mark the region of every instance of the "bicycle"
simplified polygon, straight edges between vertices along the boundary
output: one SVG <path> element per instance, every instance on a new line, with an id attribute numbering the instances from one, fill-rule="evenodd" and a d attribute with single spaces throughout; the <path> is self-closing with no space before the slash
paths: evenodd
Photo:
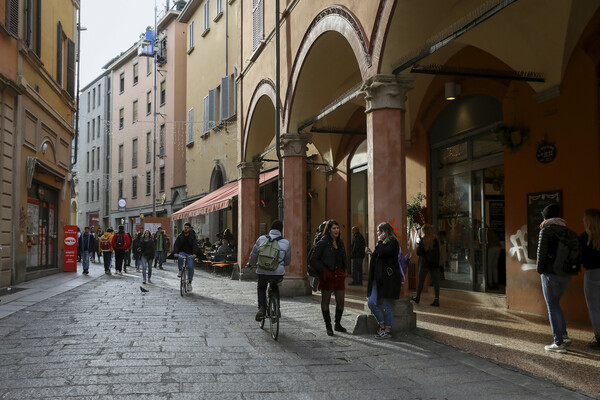
<path id="1" fill-rule="evenodd" d="M 193 255 L 187 255 L 189 256 L 185 257 L 178 256 L 178 259 L 184 259 L 183 265 L 180 271 L 181 272 L 180 283 L 180 295 L 183 297 L 188 291 L 188 270 L 187 259 L 192 258 L 193 258 Z"/>
<path id="2" fill-rule="evenodd" d="M 279 324 L 280 312 L 279 301 L 276 297 L 273 290 L 273 285 L 277 285 L 279 283 L 274 279 L 269 279 L 267 286 L 267 306 L 264 317 L 259 321 L 259 325 L 262 330 L 267 318 L 269 320 L 270 330 L 271 335 L 274 340 L 277 340 L 279 329 Z"/>

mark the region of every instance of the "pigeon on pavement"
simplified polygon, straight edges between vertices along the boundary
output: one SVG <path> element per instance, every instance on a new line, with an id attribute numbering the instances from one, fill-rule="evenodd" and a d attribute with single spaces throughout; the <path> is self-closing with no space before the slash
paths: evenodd
<path id="1" fill-rule="evenodd" d="M 140 286 L 140 289 L 142 293 L 145 293 L 150 291 L 144 288 L 145 287 Z"/>

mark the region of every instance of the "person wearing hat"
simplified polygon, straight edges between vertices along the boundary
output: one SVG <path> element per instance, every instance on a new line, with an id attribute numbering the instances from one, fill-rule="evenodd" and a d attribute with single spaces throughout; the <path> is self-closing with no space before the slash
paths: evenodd
<path id="1" fill-rule="evenodd" d="M 560 217 L 560 206 L 557 204 L 550 204 L 543 209 L 542 214 L 544 219 L 541 223 L 537 251 L 537 263 L 536 268 L 541 277 L 543 295 L 547 306 L 550 324 L 552 329 L 554 341 L 551 345 L 546 345 L 545 350 L 549 352 L 564 353 L 571 342 L 568 336 L 566 323 L 562 309 L 560 305 L 560 300 L 571 281 L 571 276 L 559 276 L 554 273 L 553 262 L 555 258 L 558 245 L 559 236 L 567 230 L 566 221 Z"/>

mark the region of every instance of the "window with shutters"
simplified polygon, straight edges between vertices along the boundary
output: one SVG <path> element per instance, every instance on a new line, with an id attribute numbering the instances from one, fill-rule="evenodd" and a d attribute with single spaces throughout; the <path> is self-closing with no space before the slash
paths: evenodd
<path id="1" fill-rule="evenodd" d="M 138 139 L 136 138 L 134 138 L 132 142 L 132 167 L 133 169 L 137 168 L 138 164 Z"/>
<path id="2" fill-rule="evenodd" d="M 149 196 L 151 192 L 151 173 L 152 172 L 148 171 L 146 173 L 146 196 Z"/>
<path id="3" fill-rule="evenodd" d="M 149 57 L 146 58 L 147 64 L 147 76 L 149 76 L 152 72 L 152 70 L 153 58 Z"/>
<path id="4" fill-rule="evenodd" d="M 5 25 L 9 33 L 13 35 L 14 37 L 18 37 L 19 33 L 19 0 L 6 0 L 6 23 Z"/>
<path id="5" fill-rule="evenodd" d="M 101 134 L 101 120 L 99 115 L 97 118 L 97 137 L 100 138 Z"/>
<path id="6" fill-rule="evenodd" d="M 166 100 L 166 82 L 164 81 L 163 80 L 160 84 L 160 105 L 162 106 L 165 104 Z"/>
<path id="7" fill-rule="evenodd" d="M 194 21 L 191 21 L 188 28 L 189 38 L 188 48 L 188 52 L 192 52 L 190 51 L 193 50 L 194 46 Z"/>
<path id="8" fill-rule="evenodd" d="M 91 92 L 88 91 L 87 94 L 87 110 L 88 114 L 90 112 L 91 102 Z"/>
<path id="9" fill-rule="evenodd" d="M 261 44 L 264 37 L 264 0 L 253 0 L 252 18 L 253 20 L 253 51 L 255 51 Z"/>
<path id="10" fill-rule="evenodd" d="M 165 168 L 163 165 L 161 168 L 160 166 L 159 185 L 159 192 L 164 192 L 165 190 Z"/>
<path id="11" fill-rule="evenodd" d="M 220 95 L 220 120 L 225 120 L 229 119 L 230 115 L 230 79 L 229 75 L 221 78 Z"/>
<path id="12" fill-rule="evenodd" d="M 90 187 L 91 185 L 91 200 L 93 203 L 94 199 L 94 183 L 92 180 Z"/>
<path id="13" fill-rule="evenodd" d="M 86 182 L 86 202 L 89 202 L 89 182 Z"/>
<path id="14" fill-rule="evenodd" d="M 233 111 L 232 115 L 236 115 L 237 113 L 237 87 L 235 83 L 237 78 L 237 68 L 234 67 L 234 71 L 233 76 L 231 81 L 231 85 L 233 89 L 233 98 L 232 107 Z"/>
<path id="15" fill-rule="evenodd" d="M 41 24 L 42 2 L 41 0 L 26 0 L 26 22 L 27 26 L 26 35 L 26 42 L 29 48 L 35 52 L 39 58 L 41 55 Z"/>
<path id="16" fill-rule="evenodd" d="M 57 44 L 57 59 L 56 80 L 58 85 L 62 87 L 63 83 L 63 78 L 64 60 L 63 56 L 64 50 L 64 44 L 63 46 L 64 41 L 62 25 L 59 20 L 57 27 L 57 41 L 56 46 Z"/>
<path id="17" fill-rule="evenodd" d="M 216 15 L 214 19 L 214 21 L 217 21 L 223 14 L 223 0 L 215 0 L 216 4 Z"/>
<path id="18" fill-rule="evenodd" d="M 95 122 L 96 122 L 95 119 L 92 119 L 92 141 L 94 138 L 95 126 L 96 125 Z"/>
<path id="19" fill-rule="evenodd" d="M 94 100 L 96 96 L 96 88 L 93 88 L 92 91 L 92 109 L 95 109 L 95 104 Z M 89 97 L 88 100 L 89 102 Z"/>
<path id="20" fill-rule="evenodd" d="M 210 88 L 208 97 L 209 107 L 209 113 L 208 117 L 209 123 L 209 129 L 213 129 L 216 125 L 216 89 L 211 89 Z"/>
<path id="21" fill-rule="evenodd" d="M 132 179 L 132 198 L 137 198 L 137 176 L 133 176 Z"/>
<path id="22" fill-rule="evenodd" d="M 159 136 L 159 157 L 162 157 L 161 158 L 165 156 L 166 148 L 166 126 L 163 122 L 160 127 Z"/>
<path id="23" fill-rule="evenodd" d="M 123 198 L 123 180 L 121 179 L 119 180 L 118 181 L 118 197 L 119 199 Z"/>
<path id="24" fill-rule="evenodd" d="M 118 148 L 118 172 L 123 172 L 124 162 L 124 145 L 122 144 L 120 144 Z"/>
<path id="25" fill-rule="evenodd" d="M 194 142 L 194 108 L 191 108 L 188 112 L 188 139 L 187 143 L 188 145 Z"/>
<path id="26" fill-rule="evenodd" d="M 139 63 L 136 62 L 133 66 L 133 86 L 137 85 L 139 78 Z"/>
<path id="27" fill-rule="evenodd" d="M 124 127 L 124 108 L 121 108 L 119 111 L 119 128 L 121 131 Z"/>
<path id="28" fill-rule="evenodd" d="M 87 124 L 87 143 L 91 142 L 90 141 L 90 121 L 88 121 Z"/>
<path id="29" fill-rule="evenodd" d="M 95 149 L 92 149 L 91 158 L 91 171 L 94 171 L 95 161 L 94 163 L 95 159 Z"/>
<path id="30" fill-rule="evenodd" d="M 152 92 L 150 91 L 148 91 L 146 96 L 147 104 L 146 115 L 150 115 L 152 110 Z"/>
<path id="31" fill-rule="evenodd" d="M 209 97 L 208 95 L 203 98 L 203 135 L 205 135 L 210 131 L 209 122 L 208 117 L 209 119 Z"/>
<path id="32" fill-rule="evenodd" d="M 205 4 L 204 5 L 204 29 L 203 36 L 206 35 L 210 27 L 210 0 L 206 0 Z"/>
<path id="33" fill-rule="evenodd" d="M 119 83 L 120 85 L 119 90 L 120 88 L 120 93 L 121 95 L 124 91 L 125 84 L 124 77 L 124 72 L 120 73 Z"/>
<path id="34" fill-rule="evenodd" d="M 96 194 L 97 192 L 96 200 L 99 201 L 100 193 L 99 183 L 99 179 L 97 179 L 96 182 Z"/>
<path id="35" fill-rule="evenodd" d="M 97 169 L 100 169 L 100 148 L 98 148 L 97 155 Z"/>
<path id="36" fill-rule="evenodd" d="M 151 132 L 147 132 L 146 137 L 146 162 L 147 164 L 151 162 L 151 141 L 152 143 L 151 136 Z"/>
<path id="37" fill-rule="evenodd" d="M 136 101 L 133 101 L 132 116 L 132 122 L 134 123 L 138 121 L 138 100 L 134 100 Z"/>
<path id="38" fill-rule="evenodd" d="M 86 172 L 89 173 L 90 171 L 90 155 L 89 150 L 86 154 L 86 159 L 87 157 L 86 164 Z"/>
<path id="39" fill-rule="evenodd" d="M 97 106 L 100 106 L 101 104 L 101 84 L 99 84 L 98 87 L 98 93 L 97 102 Z"/>

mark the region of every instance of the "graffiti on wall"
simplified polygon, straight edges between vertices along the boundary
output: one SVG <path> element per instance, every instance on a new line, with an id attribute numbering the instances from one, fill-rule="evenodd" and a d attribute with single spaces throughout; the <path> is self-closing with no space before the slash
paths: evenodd
<path id="1" fill-rule="evenodd" d="M 523 225 L 516 233 L 510 236 L 510 241 L 512 246 L 509 250 L 509 257 L 516 257 L 518 261 L 522 263 L 521 269 L 522 271 L 535 270 L 536 268 L 536 260 L 527 257 L 528 253 L 527 229 L 527 225 Z"/>

